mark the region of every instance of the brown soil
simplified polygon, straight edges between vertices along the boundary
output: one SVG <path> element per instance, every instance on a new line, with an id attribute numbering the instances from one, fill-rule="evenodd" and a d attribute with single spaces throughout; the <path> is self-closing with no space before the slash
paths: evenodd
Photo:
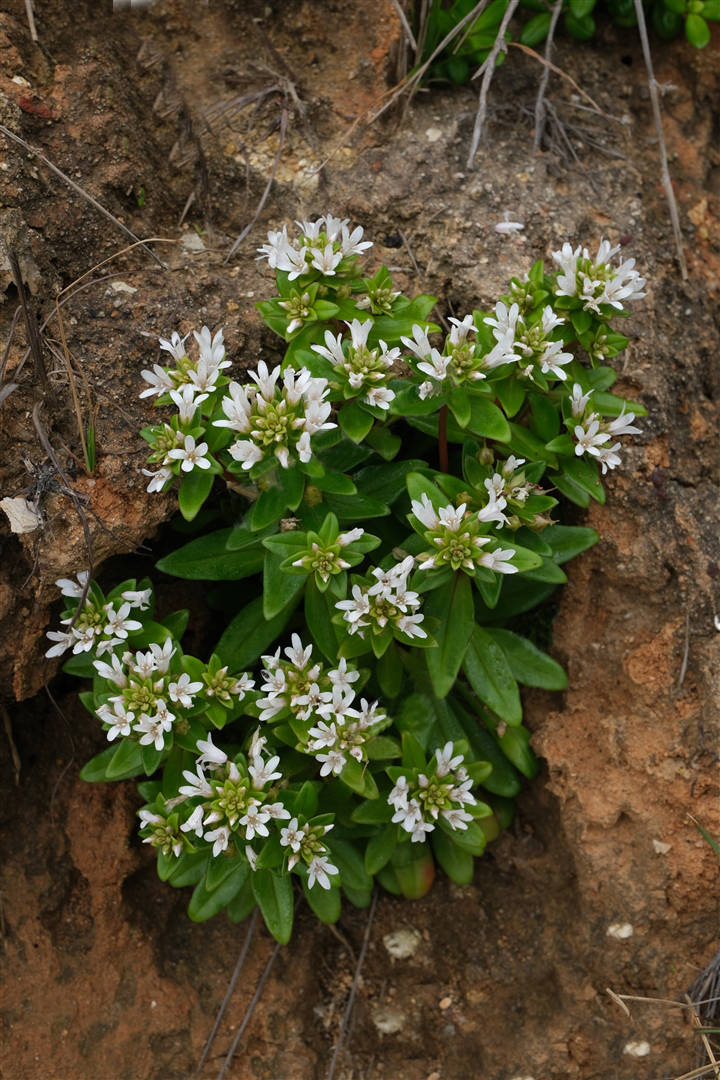
<path id="1" fill-rule="evenodd" d="M 0 121 L 40 150 L 140 236 L 201 236 L 203 250 L 156 244 L 166 271 L 137 248 L 102 268 L 61 310 L 68 348 L 97 408 L 98 471 L 89 480 L 82 471 L 57 318 L 51 322 L 50 393 L 26 362 L 24 331 L 17 329 L 5 377 L 20 383 L 1 408 L 0 496 L 24 492 L 46 460 L 30 416 L 40 398 L 42 422 L 86 514 L 96 563 L 148 541 L 172 511 L 170 500 L 145 495 L 138 429 L 153 410 L 135 396 L 159 332 L 224 324 L 232 356 L 250 361 L 274 346 L 252 306 L 270 284 L 251 256 L 265 226 L 330 209 L 361 222 L 409 290 L 433 291 L 454 311 L 490 302 L 508 277 L 563 240 L 623 239 L 649 274 L 652 289 L 629 328 L 634 339 L 622 364 L 622 391 L 645 401 L 651 416 L 610 487 L 608 505 L 587 515 L 604 540 L 573 566 L 554 626 L 554 652 L 569 668 L 567 695 L 531 694 L 526 709 L 546 770 L 521 798 L 518 821 L 479 864 L 473 886 L 461 890 L 441 880 L 420 903 L 380 899 L 338 1078 L 417 1080 L 556 1078 L 661 1080 L 695 1065 L 693 1034 L 674 1009 L 636 1004 L 629 1020 L 604 991 L 676 998 L 718 947 L 717 860 L 688 817 L 720 836 L 718 800 L 720 638 L 712 625 L 720 570 L 717 326 L 720 247 L 717 121 L 720 93 L 717 39 L 701 54 L 680 43 L 654 46 L 672 162 L 688 249 L 690 281 L 680 282 L 661 188 L 641 56 L 632 34 L 606 31 L 593 46 L 559 48 L 556 61 L 609 115 L 599 120 L 569 105 L 564 115 L 586 133 L 570 136 L 577 160 L 532 152 L 531 111 L 539 68 L 515 50 L 493 84 L 489 135 L 472 173 L 464 166 L 476 102 L 472 91 L 434 91 L 417 98 L 403 125 L 349 126 L 386 89 L 400 33 L 391 2 L 200 3 L 168 0 L 149 10 L 111 14 L 94 3 L 36 2 L 40 42 L 30 41 L 23 0 L 9 0 L 0 16 Z M 22 769 L 15 784 L 8 740 L 0 780 L 7 821 L 1 888 L 0 1075 L 6 1080 L 183 1080 L 191 1075 L 240 951 L 244 931 L 221 919 L 196 927 L 183 913 L 187 897 L 157 882 L 152 860 L 133 835 L 137 801 L 132 785 L 90 786 L 77 779 L 80 765 L 103 741 L 65 679 L 28 701 L 56 671 L 42 656 L 42 633 L 55 616 L 53 580 L 87 564 L 81 521 L 68 495 L 50 490 L 44 495 L 45 527 L 22 538 L 0 535 L 0 646 L 12 724 Z M 326 1076 L 368 915 L 348 910 L 335 934 L 302 910 L 292 946 L 281 951 L 228 1077 L 303 1080 Z M 6 142 L 0 174 L 0 230 L 15 247 L 43 318 L 52 315 L 59 290 L 125 246 L 127 238 L 34 158 Z M 273 93 L 247 131 L 247 115 L 206 125 L 207 110 L 279 75 L 294 79 L 299 96 L 263 220 L 227 265 L 224 254 L 254 212 L 277 150 L 282 98 Z M 264 932 L 258 933 L 203 1078 L 215 1076 L 273 946 Z M 17 300 L 0 260 L 2 340 L 6 342 Z M 393 959 L 388 934 L 415 929 L 413 955 Z M 527 225 L 520 238 L 504 239 L 492 227 L 507 212 Z M 552 99 L 577 104 L 572 85 L 554 77 Z M 638 1038 L 651 1043 L 648 1057 L 629 1058 L 623 1048 Z M 606 934 L 612 923 L 630 923 L 635 933 L 622 941 Z M 137 292 L 111 289 L 110 272 Z"/>

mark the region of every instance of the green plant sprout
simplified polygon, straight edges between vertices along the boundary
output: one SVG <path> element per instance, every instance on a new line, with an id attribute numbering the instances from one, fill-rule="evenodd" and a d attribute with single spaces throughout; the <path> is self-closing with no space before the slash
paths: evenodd
<path id="1" fill-rule="evenodd" d="M 88 782 L 141 777 L 140 835 L 157 853 L 158 875 L 174 886 L 194 885 L 188 913 L 198 921 L 224 910 L 236 922 L 258 905 L 272 934 L 283 943 L 291 937 L 296 880 L 319 919 L 335 922 L 343 900 L 367 906 L 375 880 L 392 893 L 417 898 L 430 888 L 437 865 L 459 885 L 472 880 L 475 859 L 511 820 L 522 779 L 538 773 L 518 684 L 562 691 L 568 680 L 559 664 L 516 631 L 566 578 L 562 565 L 597 541 L 594 530 L 555 522 L 559 496 L 582 507 L 605 500 L 602 477 L 620 464 L 621 437 L 639 432 L 633 421 L 644 409 L 609 392 L 616 375 L 605 362 L 628 344 L 613 325 L 644 292 L 644 278 L 604 240 L 595 253 L 566 243 L 554 254 L 552 272 L 539 261 L 492 308 L 451 319 L 448 334 L 429 320 L 436 298 L 403 296 L 385 266 L 368 276 L 362 264 L 371 243 L 346 221 L 328 215 L 270 235 L 260 251 L 275 274 L 277 296 L 258 304 L 265 321 L 285 342 L 284 361 L 231 375 L 222 333 L 203 328 L 191 344 L 175 333 L 159 342 L 166 359 L 144 372 L 143 398 L 153 398 L 166 417 L 141 432 L 149 447 L 149 492 L 178 487 L 178 508 L 196 537 L 159 561 L 157 569 L 180 578 L 222 583 L 221 605 L 232 613 L 207 662 L 184 652 L 181 642 L 189 611 L 155 619 L 152 582 L 124 581 L 106 595 L 84 575 L 57 582 L 67 602 L 60 630 L 50 632 L 49 657 L 72 651 L 64 670 L 94 680 L 80 698 L 102 725 L 110 745 L 81 771 Z M 227 495 L 200 514 L 215 486 Z"/>

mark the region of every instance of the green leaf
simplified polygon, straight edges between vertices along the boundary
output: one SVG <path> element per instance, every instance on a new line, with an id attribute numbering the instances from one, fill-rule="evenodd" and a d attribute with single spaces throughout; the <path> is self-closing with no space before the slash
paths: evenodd
<path id="1" fill-rule="evenodd" d="M 452 388 L 446 396 L 446 402 L 457 422 L 461 428 L 467 428 L 471 420 L 472 413 L 471 406 L 471 400 L 465 387 L 457 386 Z"/>
<path id="2" fill-rule="evenodd" d="M 195 885 L 205 877 L 207 863 L 211 857 L 207 849 L 203 850 L 186 852 L 180 855 L 178 859 L 174 860 L 174 864 L 171 868 L 167 881 L 174 887 L 185 887 L 189 885 Z"/>
<path id="3" fill-rule="evenodd" d="M 526 390 L 520 382 L 514 375 L 499 381 L 494 384 L 494 388 L 496 395 L 508 417 L 515 416 L 524 403 L 526 396 Z"/>
<path id="4" fill-rule="evenodd" d="M 89 760 L 79 773 L 82 780 L 90 782 L 103 782 L 107 780 L 107 769 L 118 748 L 114 743 Z M 118 776 L 110 779 L 121 779 L 138 775 L 143 771 L 141 757 L 138 753 L 135 765 L 127 772 L 126 776 Z"/>
<path id="5" fill-rule="evenodd" d="M 522 707 L 517 684 L 503 651 L 486 629 L 476 625 L 466 653 L 463 666 L 466 675 L 475 693 L 489 708 L 510 725 L 519 725 L 522 721 Z"/>
<path id="6" fill-rule="evenodd" d="M 413 769 L 424 770 L 426 766 L 426 754 L 419 742 L 412 733 L 406 731 L 402 733 L 402 766 Z M 392 773 L 392 768 L 394 768 L 398 771 L 403 771 L 398 767 L 392 767 L 387 770 L 390 776 Z"/>
<path id="7" fill-rule="evenodd" d="M 403 685 L 404 673 L 401 656 L 397 645 L 394 641 L 378 662 L 376 668 L 376 675 L 382 692 L 384 696 L 391 699 L 397 696 Z"/>
<path id="8" fill-rule="evenodd" d="M 390 429 L 382 424 L 378 423 L 369 432 L 366 440 L 367 444 L 373 448 L 379 456 L 383 458 L 387 461 L 392 461 L 400 450 L 402 445 L 402 439 L 397 435 L 392 433 Z"/>
<path id="9" fill-rule="evenodd" d="M 211 892 L 207 890 L 204 881 L 200 881 L 195 888 L 188 907 L 188 915 L 194 922 L 202 922 L 211 918 L 226 906 L 241 889 L 246 879 L 248 871 L 247 863 L 239 862 L 232 873 L 224 880 L 220 886 Z"/>
<path id="10" fill-rule="evenodd" d="M 512 674 L 519 683 L 548 690 L 564 690 L 567 686 L 568 682 L 566 673 L 558 663 L 539 649 L 527 639 L 505 629 L 497 628 L 488 628 L 488 632 L 502 649 L 508 661 Z"/>
<path id="11" fill-rule="evenodd" d="M 313 479 L 313 485 L 320 490 L 331 494 L 344 495 L 352 495 L 356 494 L 357 490 L 356 486 L 350 478 L 343 473 L 326 471 L 324 474 Z"/>
<path id="12" fill-rule="evenodd" d="M 705 18 L 698 14 L 693 14 L 688 15 L 685 21 L 685 32 L 687 40 L 694 46 L 699 49 L 705 48 L 710 40 L 710 30 Z"/>
<path id="13" fill-rule="evenodd" d="M 556 584 L 561 584 L 567 582 L 567 576 L 555 562 L 551 559 L 544 558 L 540 567 L 530 571 L 525 574 L 525 579 Z"/>
<path id="14" fill-rule="evenodd" d="M 351 821 L 364 824 L 379 824 L 389 822 L 394 813 L 393 809 L 384 798 L 372 800 L 366 800 L 354 809 L 351 815 Z"/>
<path id="15" fill-rule="evenodd" d="M 188 624 L 190 613 L 189 609 L 180 609 L 164 617 L 162 623 L 176 641 L 180 641 Z"/>
<path id="16" fill-rule="evenodd" d="M 141 753 L 144 772 L 148 776 L 152 776 L 159 766 L 163 756 L 164 750 L 157 750 L 154 744 L 141 746 Z"/>
<path id="17" fill-rule="evenodd" d="M 268 929 L 275 939 L 282 944 L 288 944 L 292 932 L 293 918 L 293 891 L 289 874 L 281 876 L 270 870 L 258 869 L 251 877 L 252 889 Z"/>
<path id="18" fill-rule="evenodd" d="M 528 779 L 533 779 L 539 771 L 539 762 L 530 745 L 530 733 L 522 726 L 507 728 L 504 733 L 498 740 L 503 752 L 511 763 Z"/>
<path id="19" fill-rule="evenodd" d="M 123 738 L 115 750 L 113 755 L 106 767 L 105 779 L 109 781 L 124 779 L 136 775 L 143 770 L 142 755 L 142 749 L 138 743 L 127 739 Z"/>
<path id="20" fill-rule="evenodd" d="M 93 659 L 87 652 L 71 655 L 62 665 L 62 672 L 81 678 L 94 678 L 97 674 L 93 664 Z"/>
<path id="21" fill-rule="evenodd" d="M 347 841 L 336 838 L 332 832 L 324 840 L 330 851 L 332 857 L 331 861 L 336 865 L 341 875 L 343 886 L 363 891 L 372 889 L 372 879 L 366 872 L 363 858 L 353 844 Z"/>
<path id="22" fill-rule="evenodd" d="M 253 506 L 248 518 L 250 528 L 254 531 L 260 531 L 277 522 L 282 516 L 288 504 L 284 487 L 277 485 L 262 491 Z"/>
<path id="23" fill-rule="evenodd" d="M 532 393 L 529 398 L 533 419 L 533 426 L 536 432 L 543 441 L 547 442 L 555 438 L 560 430 L 560 416 L 558 410 L 552 402 L 544 395 Z"/>
<path id="24" fill-rule="evenodd" d="M 544 41 L 547 36 L 551 20 L 551 13 L 547 12 L 543 12 L 532 17 L 524 26 L 520 35 L 520 42 L 525 45 L 533 48 Z"/>
<path id="25" fill-rule="evenodd" d="M 226 551 L 226 544 L 232 529 L 223 529 L 197 538 L 158 561 L 157 569 L 170 575 L 190 580 L 239 580 L 261 571 L 264 559 L 264 551 L 258 542 L 257 546 L 237 551 Z"/>
<path id="26" fill-rule="evenodd" d="M 396 824 L 388 824 L 384 829 L 369 840 L 365 851 L 364 865 L 367 873 L 371 878 L 388 863 L 394 852 L 398 842 L 398 829 Z"/>
<path id="27" fill-rule="evenodd" d="M 339 642 L 335 625 L 331 622 L 332 617 L 336 612 L 328 593 L 321 593 L 317 588 L 313 580 L 308 582 L 305 594 L 305 620 L 315 643 L 326 659 L 332 664 L 336 663 L 338 656 Z"/>
<path id="28" fill-rule="evenodd" d="M 326 496 L 324 500 L 327 510 L 334 512 L 340 522 L 356 522 L 370 518 L 386 516 L 390 514 L 390 508 L 379 500 L 363 494 L 348 496 L 331 494 Z"/>
<path id="29" fill-rule="evenodd" d="M 595 34 L 595 22 L 590 14 L 581 19 L 577 19 L 568 11 L 564 17 L 564 21 L 565 27 L 569 34 L 577 39 L 583 41 L 588 40 Z"/>
<path id="30" fill-rule="evenodd" d="M 214 651 L 219 657 L 223 664 L 228 664 L 232 670 L 239 671 L 249 668 L 269 647 L 283 631 L 289 621 L 295 606 L 293 602 L 269 620 L 265 619 L 263 612 L 263 601 L 261 596 L 252 601 L 237 614 L 228 626 L 215 647 Z"/>
<path id="31" fill-rule="evenodd" d="M 598 542 L 599 538 L 598 534 L 594 529 L 576 526 L 552 525 L 545 529 L 542 534 L 543 538 L 552 548 L 554 561 L 561 564 L 575 557 Z"/>
<path id="32" fill-rule="evenodd" d="M 210 493 L 214 480 L 214 473 L 209 470 L 203 470 L 196 468 L 188 473 L 183 473 L 178 493 L 178 500 L 179 508 L 183 517 L 187 521 L 192 521 L 196 516 Z"/>
<path id="33" fill-rule="evenodd" d="M 472 855 L 456 846 L 451 838 L 441 829 L 437 829 L 432 833 L 431 846 L 438 863 L 452 881 L 459 885 L 467 885 L 472 881 L 474 870 L 474 860 Z"/>
<path id="34" fill-rule="evenodd" d="M 266 620 L 271 620 L 285 610 L 290 604 L 294 607 L 305 586 L 306 577 L 300 575 L 287 573 L 279 568 L 285 558 L 267 550 L 265 556 L 263 574 L 263 615 Z"/>
<path id="35" fill-rule="evenodd" d="M 354 477 L 357 486 L 365 495 L 373 497 L 390 506 L 406 489 L 406 477 L 409 473 L 425 467 L 425 463 L 421 460 L 409 459 L 388 464 L 367 466 L 361 469 Z"/>
<path id="36" fill-rule="evenodd" d="M 471 582 L 468 576 L 461 572 L 456 572 L 450 583 L 428 594 L 423 609 L 426 619 L 435 618 L 440 620 L 440 626 L 433 631 L 437 645 L 425 651 L 425 658 L 435 694 L 440 698 L 444 698 L 454 684 L 473 630 L 474 620 L 474 607 Z"/>
<path id="37" fill-rule="evenodd" d="M 409 695 L 403 699 L 400 709 L 396 716 L 396 725 L 399 730 L 413 735 L 424 751 L 428 748 L 430 738 L 436 719 L 436 715 L 433 700 L 429 695 L 417 692 Z"/>
<path id="38" fill-rule="evenodd" d="M 251 883 L 250 876 L 248 876 L 240 890 L 228 904 L 226 910 L 226 914 L 229 920 L 234 923 L 243 922 L 256 907 L 256 902 Z"/>
<path id="39" fill-rule="evenodd" d="M 228 856 L 224 855 L 209 858 L 204 883 L 207 894 L 214 892 L 232 874 L 244 869 L 243 880 L 248 872 L 248 865 L 244 857 L 237 854 Z"/>
<path id="40" fill-rule="evenodd" d="M 342 430 L 353 442 L 360 443 L 367 436 L 374 423 L 374 417 L 360 406 L 356 401 L 350 401 L 339 410 L 337 416 L 338 422 Z"/>
<path id="41" fill-rule="evenodd" d="M 336 887 L 325 889 L 316 884 L 311 888 L 307 885 L 307 880 L 303 877 L 302 884 L 305 897 L 311 909 L 320 921 L 326 924 L 334 924 L 340 917 L 342 904 L 341 899 L 341 890 Z"/>

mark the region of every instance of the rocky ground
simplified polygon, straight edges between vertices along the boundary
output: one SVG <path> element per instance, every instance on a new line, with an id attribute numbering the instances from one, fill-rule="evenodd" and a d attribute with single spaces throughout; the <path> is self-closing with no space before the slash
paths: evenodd
<path id="1" fill-rule="evenodd" d="M 337 1080 L 671 1079 L 696 1065 L 694 1035 L 679 1010 L 637 1003 L 628 1018 L 605 992 L 677 998 L 718 946 L 717 859 L 689 816 L 720 836 L 718 786 L 720 637 L 712 623 L 720 600 L 717 313 L 720 261 L 719 38 L 701 53 L 681 42 L 653 46 L 690 272 L 681 282 L 662 190 L 642 57 L 632 32 L 607 30 L 583 48 L 561 43 L 555 61 L 603 110 L 589 115 L 571 82 L 554 75 L 550 95 L 568 125 L 571 148 L 532 152 L 532 113 L 540 67 L 514 49 L 492 87 L 489 130 L 472 172 L 465 163 L 476 103 L 473 91 L 432 89 L 419 95 L 403 119 L 363 120 L 393 79 L 401 32 L 391 1 L 271 3 L 162 0 L 151 10 L 110 13 L 93 3 L 36 2 L 39 42 L 31 41 L 22 0 L 9 0 L 0 16 L 0 123 L 48 158 L 138 236 L 164 238 L 150 246 L 165 266 L 132 241 L 34 156 L 0 133 L 0 236 L 15 249 L 47 330 L 48 390 L 28 359 L 23 326 L 15 327 L 3 378 L 18 385 L 0 406 L 0 497 L 43 491 L 44 526 L 19 538 L 1 526 L 0 631 L 6 733 L 0 736 L 6 850 L 0 875 L 0 1076 L 14 1080 L 184 1080 L 191 1075 L 239 954 L 244 930 L 220 919 L 197 927 L 184 914 L 187 897 L 158 883 L 151 858 L 134 837 L 134 786 L 89 786 L 77 778 L 83 761 L 102 746 L 102 733 L 75 701 L 75 686 L 42 657 L 44 630 L 56 616 L 54 579 L 87 564 L 84 515 L 96 565 L 150 542 L 172 514 L 171 499 L 145 494 L 140 428 L 153 410 L 138 398 L 140 370 L 154 358 L 156 335 L 205 323 L 225 326 L 230 356 L 244 364 L 275 347 L 253 308 L 270 283 L 252 255 L 266 228 L 329 209 L 361 223 L 408 290 L 435 292 L 449 313 L 491 302 L 507 280 L 566 239 L 593 245 L 603 236 L 625 243 L 650 279 L 649 294 L 629 324 L 632 342 L 621 362 L 621 393 L 643 400 L 650 414 L 611 487 L 607 505 L 587 515 L 603 541 L 574 564 L 554 623 L 553 652 L 569 668 L 569 692 L 528 696 L 528 721 L 545 770 L 520 800 L 518 822 L 486 855 L 467 889 L 440 881 L 422 902 L 379 901 Z M 335 933 L 303 911 L 291 947 L 280 951 L 229 1077 L 307 1080 L 326 1076 L 368 916 L 348 912 Z M 259 930 L 202 1078 L 214 1077 L 274 946 Z M 71 359 L 82 415 L 95 417 L 99 463 L 91 478 L 84 473 L 63 342 Z M 18 297 L 0 253 L 0 342 L 8 342 Z M 31 414 L 37 417 L 79 501 L 56 489 Z M 227 249 L 254 214 L 280 148 L 275 181 L 257 227 L 227 263 Z M 527 226 L 519 237 L 505 238 L 493 229 L 506 213 Z M 236 107 L 239 96 L 264 92 L 256 113 Z M 651 1053 L 636 1059 L 624 1052 L 632 1041 L 648 1041 Z M 633 927 L 632 937 L 607 935 L 618 922 Z M 147 545 L 133 558 L 150 567 Z"/>

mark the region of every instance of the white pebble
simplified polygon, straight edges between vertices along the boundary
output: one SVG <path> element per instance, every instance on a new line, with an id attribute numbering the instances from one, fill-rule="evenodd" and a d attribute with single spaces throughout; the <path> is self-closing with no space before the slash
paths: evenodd
<path id="1" fill-rule="evenodd" d="M 630 1041 L 623 1047 L 623 1053 L 629 1056 L 638 1057 L 644 1057 L 650 1054 L 651 1050 L 650 1044 L 646 1041 Z"/>
<path id="2" fill-rule="evenodd" d="M 421 939 L 421 934 L 416 930 L 412 928 L 402 928 L 383 936 L 383 942 L 386 949 L 391 956 L 396 959 L 406 959 L 414 955 L 420 945 Z"/>
<path id="3" fill-rule="evenodd" d="M 632 925 L 628 923 L 612 923 L 607 930 L 607 935 L 618 940 L 623 940 L 633 936 L 634 930 Z"/>

